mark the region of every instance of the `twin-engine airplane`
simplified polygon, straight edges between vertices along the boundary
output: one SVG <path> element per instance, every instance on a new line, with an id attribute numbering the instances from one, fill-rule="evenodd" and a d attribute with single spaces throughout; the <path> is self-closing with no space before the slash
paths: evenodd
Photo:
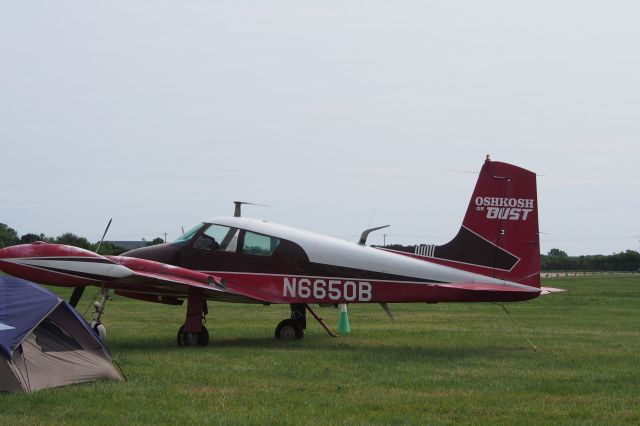
<path id="1" fill-rule="evenodd" d="M 387 310 L 386 303 L 489 302 L 508 302 L 530 300 L 546 292 L 540 285 L 540 252 L 538 230 L 538 209 L 535 174 L 513 165 L 491 161 L 488 157 L 481 170 L 461 228 L 453 240 L 442 246 L 418 245 L 412 253 L 369 247 L 261 220 L 235 216 L 216 218 L 199 224 L 173 242 L 132 250 L 120 256 L 104 256 L 75 247 L 39 242 L 0 249 L 0 270 L 15 276 L 49 285 L 75 287 L 71 302 L 75 307 L 85 287 L 91 285 L 102 288 L 102 299 L 97 303 L 93 326 L 98 332 L 105 332 L 100 320 L 110 290 L 121 296 L 152 302 L 177 305 L 187 300 L 186 320 L 178 332 L 177 340 L 179 345 L 207 345 L 210 336 L 203 324 L 207 309 L 207 301 L 264 304 L 290 304 L 291 317 L 280 322 L 275 331 L 276 339 L 303 338 L 307 310 L 330 332 L 309 306 L 310 304 L 379 303 Z"/>

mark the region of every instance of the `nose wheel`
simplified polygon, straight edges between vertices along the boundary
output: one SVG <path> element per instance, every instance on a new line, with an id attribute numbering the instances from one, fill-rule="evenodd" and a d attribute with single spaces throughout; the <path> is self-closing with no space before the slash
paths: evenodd
<path id="1" fill-rule="evenodd" d="M 93 330 L 103 343 L 106 341 L 106 337 L 107 335 L 105 326 L 101 322 L 101 318 L 104 312 L 107 301 L 110 300 L 109 289 L 103 287 L 100 290 L 100 297 L 99 301 L 94 301 L 94 307 L 93 320 L 90 325 Z"/>
<path id="2" fill-rule="evenodd" d="M 101 323 L 100 322 L 92 321 L 90 325 L 92 329 L 96 334 L 102 342 L 106 342 L 106 337 L 107 335 L 105 326 Z"/>

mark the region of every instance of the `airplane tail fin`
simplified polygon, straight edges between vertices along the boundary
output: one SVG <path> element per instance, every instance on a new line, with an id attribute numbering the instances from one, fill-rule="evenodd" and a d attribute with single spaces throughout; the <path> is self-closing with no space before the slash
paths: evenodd
<path id="1" fill-rule="evenodd" d="M 480 274 L 540 288 L 540 252 L 538 218 L 538 205 L 535 173 L 510 164 L 491 161 L 488 156 L 481 171 L 460 230 L 454 239 L 442 246 L 417 245 L 415 254 L 434 262 Z"/>

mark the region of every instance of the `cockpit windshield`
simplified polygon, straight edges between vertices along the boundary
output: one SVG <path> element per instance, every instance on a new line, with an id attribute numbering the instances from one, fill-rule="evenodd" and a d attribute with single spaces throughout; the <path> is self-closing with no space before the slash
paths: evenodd
<path id="1" fill-rule="evenodd" d="M 210 251 L 224 251 L 233 253 L 236 252 L 239 232 L 237 228 L 214 224 L 211 224 L 195 241 L 193 244 L 194 249 Z"/>
<path id="2" fill-rule="evenodd" d="M 177 243 L 184 242 L 189 240 L 201 229 L 204 224 L 200 223 L 195 226 L 189 230 L 181 236 L 175 240 L 174 239 L 173 243 Z"/>

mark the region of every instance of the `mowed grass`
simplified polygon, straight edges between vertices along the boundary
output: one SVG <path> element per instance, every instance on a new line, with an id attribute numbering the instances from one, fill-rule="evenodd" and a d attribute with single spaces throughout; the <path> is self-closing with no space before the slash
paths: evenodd
<path id="1" fill-rule="evenodd" d="M 378 305 L 350 305 L 351 336 L 331 338 L 310 318 L 305 340 L 289 342 L 276 341 L 273 337 L 275 325 L 290 314 L 287 306 L 255 306 L 211 303 L 207 326 L 214 343 L 206 348 L 179 348 L 175 342 L 176 331 L 183 321 L 185 308 L 152 304 L 116 297 L 107 307 L 106 322 L 110 349 L 129 379 L 125 382 L 101 382 L 23 394 L 0 395 L 0 424 L 250 424 L 437 424 L 458 423 L 489 424 L 640 424 L 640 276 L 550 279 L 543 284 L 570 290 L 531 301 L 507 305 L 511 318 L 494 304 L 391 305 L 399 322 L 391 323 Z M 320 307 L 317 311 L 336 328 L 339 311 Z M 84 311 L 90 300 L 89 289 L 80 306 Z M 538 346 L 535 352 L 522 333 Z"/>

